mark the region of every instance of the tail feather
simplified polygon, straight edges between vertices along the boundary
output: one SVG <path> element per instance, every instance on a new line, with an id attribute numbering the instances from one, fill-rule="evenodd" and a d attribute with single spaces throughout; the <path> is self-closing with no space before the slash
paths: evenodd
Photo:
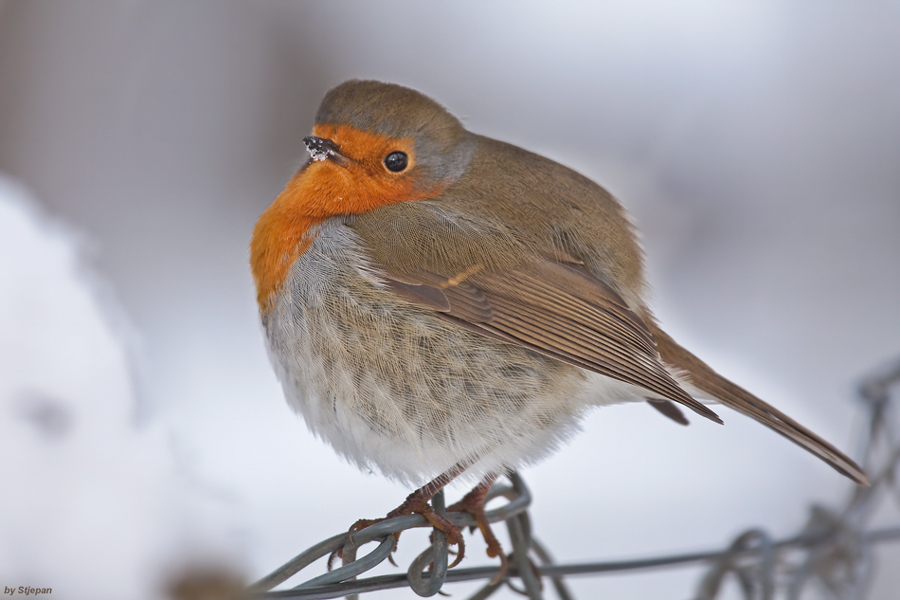
<path id="1" fill-rule="evenodd" d="M 657 410 L 662 414 L 679 424 L 686 426 L 689 425 L 689 422 L 677 405 L 673 402 L 668 400 L 662 400 L 647 398 L 648 404 Z M 716 421 L 720 423 L 722 421 Z"/>
<path id="2" fill-rule="evenodd" d="M 825 461 L 838 471 L 861 485 L 869 485 L 868 478 L 862 469 L 852 460 L 832 445 L 779 410 L 721 376 L 698 358 L 675 342 L 670 336 L 653 324 L 651 330 L 661 356 L 665 362 L 683 371 L 694 386 L 708 393 L 727 406 L 764 424 Z"/>

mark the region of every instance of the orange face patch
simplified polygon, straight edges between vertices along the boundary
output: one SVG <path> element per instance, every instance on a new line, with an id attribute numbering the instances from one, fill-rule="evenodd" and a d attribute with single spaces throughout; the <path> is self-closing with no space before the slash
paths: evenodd
<path id="1" fill-rule="evenodd" d="M 302 195 L 309 211 L 325 218 L 339 214 L 356 214 L 368 211 L 386 204 L 415 199 L 416 178 L 414 174 L 415 160 L 414 144 L 411 138 L 393 138 L 375 133 L 362 131 L 346 125 L 319 124 L 314 127 L 313 135 L 330 140 L 338 146 L 341 152 L 349 161 L 345 168 L 327 160 L 312 163 L 288 185 L 289 190 L 293 184 L 297 186 L 295 193 Z M 404 151 L 408 157 L 408 167 L 398 174 L 390 171 L 384 165 L 385 158 L 394 151 Z"/>
<path id="2" fill-rule="evenodd" d="M 284 190 L 261 216 L 254 229 L 251 245 L 251 266 L 258 293 L 257 299 L 261 312 L 267 312 L 271 298 L 285 280 L 293 263 L 308 247 L 312 240 L 304 238 L 309 228 L 333 216 L 363 213 L 388 204 L 434 197 L 443 189 L 442 185 L 424 185 L 415 169 L 415 150 L 412 138 L 393 138 L 380 134 L 362 131 L 346 125 L 317 124 L 312 135 L 331 140 L 348 160 L 340 165 L 328 159 L 309 163 L 294 175 Z M 383 159 L 396 150 L 408 155 L 408 165 L 402 172 L 394 173 L 387 169 Z"/>

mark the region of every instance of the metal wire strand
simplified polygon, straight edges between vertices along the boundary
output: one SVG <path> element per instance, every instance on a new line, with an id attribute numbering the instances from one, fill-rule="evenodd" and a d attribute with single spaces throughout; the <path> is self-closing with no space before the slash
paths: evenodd
<path id="1" fill-rule="evenodd" d="M 546 572 L 546 566 L 553 565 L 553 560 L 549 552 L 536 538 L 531 537 L 531 548 L 533 552 L 541 562 L 544 567 L 541 572 Z M 560 600 L 575 600 L 565 583 L 563 577 L 557 576 L 550 578 L 555 589 L 556 593 Z"/>
<path id="2" fill-rule="evenodd" d="M 373 540 L 380 540 L 381 544 L 371 553 L 339 568 L 295 586 L 295 590 L 308 589 L 346 581 L 376 566 L 389 556 L 393 548 L 393 533 L 420 527 L 433 527 L 422 515 L 410 515 L 385 520 L 353 533 L 353 547 L 359 547 Z M 326 540 L 305 551 L 275 571 L 251 585 L 247 591 L 253 595 L 270 590 L 291 578 L 317 560 L 349 544 L 349 535 L 340 534 Z M 513 486 L 495 485 L 487 496 L 486 501 L 502 496 L 510 499 L 504 506 L 485 512 L 485 516 L 489 523 L 504 521 L 526 511 L 531 501 L 531 495 L 522 478 L 516 473 L 510 473 L 509 478 Z M 420 575 L 413 575 L 414 584 L 421 591 L 432 595 L 441 587 L 436 583 L 430 583 L 433 574 L 421 575 L 421 569 L 435 561 L 438 567 L 447 561 L 448 550 L 445 535 L 444 542 L 440 542 L 443 532 L 433 529 L 433 539 L 439 541 L 415 560 Z M 460 528 L 478 525 L 469 513 L 448 513 L 445 517 Z M 443 494 L 439 493 L 435 497 L 443 512 Z M 435 584 L 437 589 L 430 591 Z"/>
<path id="3" fill-rule="evenodd" d="M 525 512 L 507 520 L 507 526 L 513 547 L 512 562 L 516 564 L 518 573 L 524 586 L 524 595 L 533 600 L 542 600 L 543 598 L 540 581 L 535 572 L 535 565 L 529 560 L 530 542 L 530 527 L 525 524 Z"/>
<path id="4" fill-rule="evenodd" d="M 444 583 L 448 567 L 449 546 L 446 533 L 434 527 L 432 535 L 432 546 L 418 556 L 411 564 L 407 573 L 408 582 L 413 591 L 420 596 L 427 597 L 433 596 L 440 590 Z M 432 505 L 437 513 L 441 516 L 446 516 L 444 493 L 442 489 L 432 498 Z M 423 569 L 429 565 L 434 565 L 427 580 L 423 575 Z"/>
<path id="5" fill-rule="evenodd" d="M 716 597 L 726 576 L 731 572 L 736 575 L 741 586 L 744 596 L 747 600 L 771 600 L 774 596 L 775 578 L 775 547 L 770 537 L 763 530 L 753 529 L 740 535 L 701 581 L 697 600 L 710 600 Z M 749 566 L 741 563 L 747 560 L 749 553 L 758 560 L 758 565 Z"/>

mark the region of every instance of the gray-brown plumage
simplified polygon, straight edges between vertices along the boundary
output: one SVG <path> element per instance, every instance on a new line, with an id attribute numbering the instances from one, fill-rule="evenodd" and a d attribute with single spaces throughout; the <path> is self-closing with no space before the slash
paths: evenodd
<path id="1" fill-rule="evenodd" d="M 602 188 L 564 166 L 505 143 L 474 135 L 475 150 L 468 172 L 436 199 L 391 205 L 357 216 L 349 224 L 371 246 L 374 265 L 384 270 L 392 289 L 401 297 L 433 309 L 437 315 L 477 333 L 526 347 L 585 369 L 640 386 L 721 424 L 716 413 L 687 395 L 666 367 L 675 367 L 687 381 L 722 403 L 764 424 L 812 452 L 858 483 L 867 481 L 859 466 L 830 444 L 768 404 L 724 378 L 679 345 L 659 328 L 642 298 L 646 291 L 641 255 L 631 224 L 617 201 Z M 421 209 L 429 203 L 440 204 L 445 211 L 452 207 L 454 217 L 443 220 Z M 477 223 L 477 232 L 467 230 L 466 223 Z"/>
<path id="2" fill-rule="evenodd" d="M 398 511 L 423 512 L 426 498 L 455 475 L 486 478 L 543 458 L 569 435 L 587 407 L 629 400 L 646 400 L 667 417 L 686 424 L 678 404 L 719 423 L 718 415 L 694 397 L 717 400 L 786 436 L 858 483 L 867 483 L 864 472 L 841 452 L 776 409 L 716 373 L 661 331 L 644 300 L 647 294 L 642 257 L 633 226 L 621 205 L 602 187 L 560 164 L 508 144 L 470 133 L 439 104 L 413 90 L 380 82 L 350 81 L 328 92 L 318 113 L 312 137 L 305 139 L 312 157 L 258 221 L 251 246 L 251 261 L 271 357 L 290 403 L 305 416 L 308 425 L 350 460 L 402 480 L 436 482 L 417 491 Z"/>

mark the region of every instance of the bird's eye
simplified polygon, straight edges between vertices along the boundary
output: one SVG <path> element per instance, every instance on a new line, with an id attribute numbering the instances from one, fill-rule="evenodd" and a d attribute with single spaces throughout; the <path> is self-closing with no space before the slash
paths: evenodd
<path id="1" fill-rule="evenodd" d="M 408 164 L 408 158 L 407 154 L 401 151 L 394 151 L 387 155 L 388 156 L 384 159 L 384 163 L 387 169 L 393 172 L 400 172 L 406 169 Z"/>

